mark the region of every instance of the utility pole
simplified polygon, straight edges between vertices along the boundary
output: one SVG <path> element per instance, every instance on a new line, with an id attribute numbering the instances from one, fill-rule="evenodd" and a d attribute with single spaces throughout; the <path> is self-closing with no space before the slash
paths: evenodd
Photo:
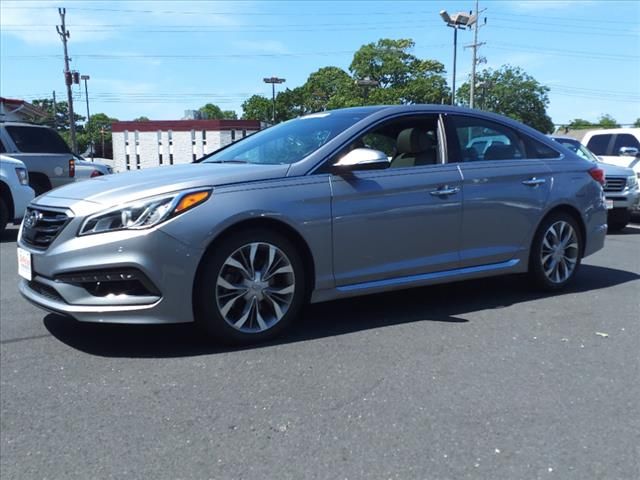
<path id="1" fill-rule="evenodd" d="M 280 84 L 285 83 L 286 79 L 273 76 L 274 77 L 263 78 L 264 83 L 271 84 L 272 86 L 272 102 L 273 106 L 272 115 L 272 123 L 275 124 L 276 103 L 275 96 L 275 84 Z"/>
<path id="2" fill-rule="evenodd" d="M 469 46 L 473 48 L 472 69 L 470 89 L 470 98 L 469 102 L 470 108 L 474 108 L 475 93 L 476 75 L 476 67 L 478 62 L 477 57 L 477 49 L 481 46 L 485 44 L 485 42 L 478 43 L 479 16 L 481 12 L 479 10 L 479 0 L 476 0 L 475 5 L 474 39 L 474 43 Z M 485 22 L 486 24 L 486 17 Z"/>
<path id="3" fill-rule="evenodd" d="M 53 94 L 53 128 L 57 130 L 57 110 L 56 93 L 54 89 Z"/>
<path id="4" fill-rule="evenodd" d="M 88 92 L 87 80 L 91 79 L 89 75 L 81 75 L 79 79 L 84 80 L 85 88 L 86 107 L 87 111 L 87 119 L 86 128 L 89 134 L 90 152 L 91 161 L 94 161 L 94 155 L 93 136 L 92 132 L 88 131 L 88 127 L 90 119 L 89 103 Z"/>
<path id="5" fill-rule="evenodd" d="M 64 55 L 65 69 L 64 71 L 65 83 L 67 91 L 69 115 L 70 131 L 71 147 L 74 153 L 77 153 L 77 146 L 75 126 L 75 121 L 73 107 L 73 102 L 71 86 L 73 82 L 73 76 L 69 66 L 69 60 L 67 46 L 67 41 L 70 36 L 69 32 L 66 28 L 65 22 L 66 8 L 60 8 L 58 9 L 61 20 L 61 25 L 56 26 L 57 32 L 61 38 L 64 49 Z"/>

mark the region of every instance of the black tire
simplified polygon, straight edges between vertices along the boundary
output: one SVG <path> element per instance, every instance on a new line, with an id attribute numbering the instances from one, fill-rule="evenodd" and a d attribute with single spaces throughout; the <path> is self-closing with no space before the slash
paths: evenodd
<path id="1" fill-rule="evenodd" d="M 625 228 L 631 220 L 631 212 L 626 209 L 615 209 L 610 211 L 608 215 L 608 232 L 616 232 L 621 230 Z"/>
<path id="2" fill-rule="evenodd" d="M 569 214 L 561 212 L 551 214 L 542 221 L 534 237 L 531 249 L 529 263 L 529 277 L 537 288 L 548 291 L 557 291 L 562 289 L 574 279 L 579 268 L 584 250 L 584 242 L 578 222 Z M 545 245 L 545 238 L 548 234 L 547 244 L 552 243 L 549 239 L 554 237 L 550 232 L 551 227 L 557 228 L 562 223 L 570 226 L 573 232 L 575 241 L 569 240 L 571 246 L 557 253 L 561 260 L 556 260 L 553 255 L 549 255 L 549 249 Z M 558 263 L 556 278 L 556 270 L 551 267 Z M 565 266 L 572 264 L 571 270 Z M 567 274 L 567 278 L 562 278 Z"/>
<path id="3" fill-rule="evenodd" d="M 31 178 L 29 184 L 34 191 L 36 197 L 41 195 L 45 193 L 51 189 L 47 182 L 43 179 L 36 177 L 38 176 L 29 177 Z"/>
<path id="4" fill-rule="evenodd" d="M 8 207 L 3 199 L 0 199 L 0 234 L 1 236 L 4 232 L 7 224 L 9 220 L 9 212 Z"/>
<path id="5" fill-rule="evenodd" d="M 608 231 L 611 232 L 617 232 L 622 230 L 627 226 L 629 222 L 616 221 L 612 221 L 608 223 Z"/>
<path id="6" fill-rule="evenodd" d="M 265 229 L 246 229 L 232 234 L 210 248 L 202 260 L 194 289 L 194 312 L 197 325 L 217 342 L 233 345 L 245 345 L 262 342 L 274 338 L 293 321 L 297 318 L 306 298 L 306 279 L 302 259 L 297 249 L 285 236 Z M 221 307 L 221 303 L 237 294 L 238 290 L 226 293 L 227 297 L 223 301 L 221 292 L 226 292 L 224 285 L 219 285 L 219 279 L 224 276 L 230 267 L 228 261 L 231 257 L 238 258 L 249 250 L 252 244 L 259 244 L 255 258 L 257 262 L 267 258 L 270 246 L 276 247 L 277 255 L 284 254 L 284 260 L 278 256 L 278 261 L 288 262 L 292 271 L 287 277 L 287 283 L 293 278 L 294 291 L 288 298 L 288 304 L 284 314 L 277 320 L 278 314 L 272 306 L 275 302 L 267 295 L 263 297 L 260 290 L 257 294 L 261 299 L 256 301 L 255 290 L 251 301 L 246 299 L 252 295 L 249 291 L 238 299 L 232 309 L 226 313 L 227 318 L 237 306 L 237 315 L 241 318 L 245 317 L 240 311 L 249 313 L 248 327 L 240 326 L 247 329 L 254 325 L 255 331 L 243 331 L 231 325 L 231 320 L 227 320 L 221 311 L 227 304 Z M 271 309 L 273 324 L 263 330 L 259 330 L 256 309 L 263 314 Z M 239 277 L 233 282 L 234 286 L 251 280 Z M 232 271 L 240 273 L 239 268 Z M 250 305 L 252 300 L 256 306 Z M 271 284 L 265 289 L 270 290 Z M 260 276 L 267 273 L 263 271 Z"/>

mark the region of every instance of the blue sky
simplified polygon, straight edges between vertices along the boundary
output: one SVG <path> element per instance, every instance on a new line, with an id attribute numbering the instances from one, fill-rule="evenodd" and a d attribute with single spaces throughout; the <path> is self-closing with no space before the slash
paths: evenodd
<path id="1" fill-rule="evenodd" d="M 413 53 L 420 57 L 443 61 L 451 84 L 453 31 L 445 26 L 438 13 L 442 8 L 451 13 L 474 9 L 474 1 L 120 1 L 25 1 L 3 0 L 0 4 L 0 96 L 27 99 L 49 97 L 54 89 L 58 99 L 65 99 L 61 42 L 54 28 L 59 22 L 57 8 L 65 6 L 72 68 L 89 75 L 89 94 L 91 113 L 102 112 L 125 121 L 142 115 L 155 119 L 180 119 L 185 109 L 195 109 L 209 102 L 241 113 L 240 103 L 253 94 L 271 95 L 261 78 L 274 75 L 286 78 L 286 87 L 292 88 L 304 84 L 309 74 L 328 64 L 347 70 L 354 52 L 362 45 L 383 38 L 411 38 L 417 43 Z M 602 114 L 610 114 L 621 123 L 633 123 L 640 115 L 640 1 L 537 1 L 479 1 L 488 23 L 480 29 L 479 40 L 487 43 L 478 51 L 492 69 L 508 63 L 520 67 L 551 89 L 548 113 L 557 125 L 578 117 L 594 121 Z M 472 42 L 472 32 L 458 32 L 457 86 L 467 79 L 471 68 L 471 51 L 461 47 Z M 74 86 L 75 95 L 83 99 L 75 109 L 85 114 L 84 91 Z"/>

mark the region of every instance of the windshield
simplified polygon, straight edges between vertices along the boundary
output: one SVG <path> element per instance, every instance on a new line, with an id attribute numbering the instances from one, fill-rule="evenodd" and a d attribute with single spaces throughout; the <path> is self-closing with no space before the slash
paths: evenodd
<path id="1" fill-rule="evenodd" d="M 257 164 L 292 164 L 308 156 L 333 138 L 365 117 L 368 113 L 323 112 L 292 120 L 274 126 L 245 138 L 241 141 L 202 159 L 202 163 L 225 162 L 239 162 Z"/>
<path id="2" fill-rule="evenodd" d="M 57 132 L 48 128 L 27 126 L 7 126 L 6 129 L 14 142 L 19 152 L 24 153 L 70 153 L 70 149 Z"/>
<path id="3" fill-rule="evenodd" d="M 562 139 L 555 138 L 556 141 L 582 158 L 594 162 L 599 162 L 599 158 L 584 146 L 577 141 Z"/>

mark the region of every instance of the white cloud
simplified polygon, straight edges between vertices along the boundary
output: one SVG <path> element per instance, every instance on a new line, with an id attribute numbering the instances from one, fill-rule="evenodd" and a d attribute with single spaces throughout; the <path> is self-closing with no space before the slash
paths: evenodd
<path id="1" fill-rule="evenodd" d="M 524 0 L 526 1 L 512 2 L 508 2 L 508 5 L 516 10 L 527 11 L 536 11 L 553 9 L 554 10 L 559 10 L 578 7 L 593 3 L 593 1 L 585 0 L 580 1 L 578 0 Z"/>
<path id="2" fill-rule="evenodd" d="M 0 27 L 2 34 L 12 36 L 32 45 L 44 46 L 53 44 L 60 45 L 61 40 L 56 30 L 55 26 L 60 24 L 60 17 L 55 3 L 44 4 L 40 2 L 25 1 L 21 2 L 8 2 L 2 1 L 0 5 Z M 73 42 L 81 43 L 101 41 L 109 38 L 114 34 L 99 21 L 99 17 L 89 16 L 79 11 L 68 9 L 65 20 Z"/>
<path id="3" fill-rule="evenodd" d="M 285 54 L 290 53 L 290 51 L 283 42 L 272 40 L 257 41 L 247 40 L 240 40 L 231 43 L 243 53 L 262 53 Z"/>
<path id="4" fill-rule="evenodd" d="M 133 2 L 63 1 L 59 3 L 27 0 L 18 2 L 9 0 L 2 0 L 0 4 L 0 29 L 3 35 L 12 36 L 32 45 L 42 46 L 60 44 L 60 39 L 54 26 L 60 24 L 58 6 L 66 8 L 66 25 L 71 34 L 71 41 L 75 44 L 104 41 L 124 35 L 123 28 L 130 34 L 133 28 L 142 25 L 149 29 L 165 27 L 169 29 L 177 27 L 209 28 L 214 27 L 240 28 L 241 24 L 231 12 L 237 7 L 227 2 L 199 2 L 187 1 L 178 3 L 160 2 Z"/>

